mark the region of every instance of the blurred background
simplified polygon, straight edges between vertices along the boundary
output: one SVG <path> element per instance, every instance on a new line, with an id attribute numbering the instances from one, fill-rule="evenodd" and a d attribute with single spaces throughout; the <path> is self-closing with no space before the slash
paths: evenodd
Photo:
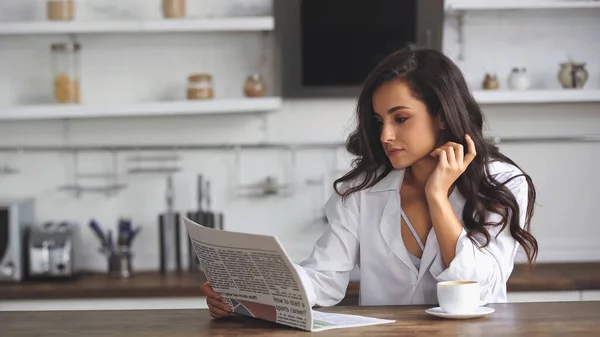
<path id="1" fill-rule="evenodd" d="M 486 135 L 531 176 L 539 194 L 532 227 L 540 246 L 538 266 L 532 273 L 524 270 L 522 254 L 508 286 L 510 301 L 600 300 L 600 228 L 596 211 L 600 131 L 600 42 L 600 1 L 577 0 L 475 1 L 445 0 L 378 1 L 293 0 L 0 0 L 0 310 L 173 308 L 206 307 L 198 288 L 204 279 L 190 249 L 181 217 L 186 216 L 218 229 L 277 236 L 295 263 L 307 258 L 324 227 L 323 205 L 332 192 L 332 182 L 349 168 L 351 160 L 342 145 L 353 125 L 356 100 L 361 81 L 383 55 L 409 44 L 425 45 L 442 50 L 459 65 L 488 120 Z M 355 270 L 344 305 L 355 303 L 359 278 Z"/>

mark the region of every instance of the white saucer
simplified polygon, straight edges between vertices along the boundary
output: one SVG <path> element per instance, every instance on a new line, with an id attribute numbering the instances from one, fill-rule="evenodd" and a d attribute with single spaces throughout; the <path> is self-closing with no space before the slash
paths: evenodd
<path id="1" fill-rule="evenodd" d="M 438 317 L 450 319 L 468 319 L 481 317 L 492 313 L 496 311 L 492 308 L 486 307 L 479 307 L 470 313 L 457 313 L 451 314 L 444 311 L 440 307 L 431 308 L 425 311 L 429 314 Z"/>

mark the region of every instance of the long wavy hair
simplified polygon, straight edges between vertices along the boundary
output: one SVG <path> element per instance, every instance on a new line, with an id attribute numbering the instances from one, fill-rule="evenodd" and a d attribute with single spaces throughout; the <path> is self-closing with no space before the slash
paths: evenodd
<path id="1" fill-rule="evenodd" d="M 487 240 L 481 247 L 488 246 L 491 237 L 485 226 L 501 226 L 501 231 L 508 227 L 513 238 L 521 245 L 527 256 L 527 262 L 531 266 L 537 257 L 538 249 L 537 241 L 530 232 L 530 222 L 533 215 L 536 193 L 532 180 L 527 174 L 523 173 L 503 182 L 496 181 L 488 171 L 487 164 L 494 161 L 510 163 L 520 169 L 511 159 L 501 153 L 497 146 L 486 141 L 482 132 L 484 117 L 480 108 L 473 97 L 459 68 L 441 52 L 435 50 L 422 48 L 408 48 L 396 52 L 383 59 L 368 76 L 363 84 L 363 88 L 358 100 L 356 112 L 357 126 L 347 139 L 346 148 L 355 158 L 352 163 L 352 169 L 333 183 L 335 191 L 345 199 L 352 193 L 371 187 L 385 177 L 393 168 L 384 150 L 380 140 L 380 127 L 374 117 L 372 97 L 375 90 L 384 83 L 398 80 L 407 83 L 414 96 L 426 105 L 429 114 L 433 117 L 440 117 L 447 125 L 446 129 L 441 131 L 441 144 L 450 141 L 463 144 L 466 152 L 467 147 L 464 141 L 465 134 L 469 134 L 474 141 L 477 153 L 475 158 L 455 183 L 456 187 L 466 199 L 463 214 L 463 220 L 470 239 L 475 243 L 474 234 L 479 233 L 483 234 Z M 520 225 L 520 209 L 515 197 L 506 185 L 512 180 L 520 176 L 524 177 L 528 185 L 528 199 L 524 229 Z M 479 219 L 487 219 L 491 212 L 497 213 L 502 217 L 498 223 L 489 223 Z M 351 181 L 355 182 L 340 190 L 337 185 Z"/>

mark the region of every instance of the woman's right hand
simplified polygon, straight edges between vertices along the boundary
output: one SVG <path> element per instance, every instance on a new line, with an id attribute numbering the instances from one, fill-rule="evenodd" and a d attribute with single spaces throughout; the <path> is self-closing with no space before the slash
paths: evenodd
<path id="1" fill-rule="evenodd" d="M 216 319 L 232 316 L 234 315 L 229 306 L 222 301 L 222 297 L 216 292 L 212 288 L 209 282 L 205 282 L 201 287 L 201 291 L 207 298 L 207 302 L 211 316 Z"/>

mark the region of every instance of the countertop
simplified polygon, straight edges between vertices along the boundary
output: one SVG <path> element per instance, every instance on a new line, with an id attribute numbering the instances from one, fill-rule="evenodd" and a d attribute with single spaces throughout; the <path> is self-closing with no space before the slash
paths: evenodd
<path id="1" fill-rule="evenodd" d="M 198 287 L 207 279 L 202 273 L 174 273 L 163 276 L 155 271 L 139 273 L 128 279 L 109 277 L 103 274 L 84 274 L 72 280 L 38 281 L 28 281 L 14 284 L 8 283 L 0 283 L 0 300 L 39 299 L 110 298 L 171 297 L 202 296 Z M 537 264 L 533 270 L 527 271 L 524 265 L 517 265 L 507 284 L 508 291 L 552 291 L 575 290 L 600 290 L 600 261 L 589 263 L 565 263 Z M 347 298 L 354 298 L 358 296 L 359 282 L 350 282 L 347 292 Z"/>
<path id="2" fill-rule="evenodd" d="M 318 336 L 392 336 L 548 336 L 597 336 L 600 329 L 600 321 L 597 316 L 600 311 L 600 301 L 583 302 L 525 303 L 492 304 L 488 306 L 495 309 L 494 313 L 484 317 L 468 320 L 448 320 L 431 316 L 423 311 L 428 307 L 422 306 L 353 307 L 331 307 L 318 310 L 330 312 L 362 315 L 395 320 L 394 323 L 354 328 L 337 329 L 314 333 Z M 307 336 L 309 332 L 246 317 L 237 317 L 221 320 L 212 320 L 207 310 L 137 310 L 135 311 L 86 311 L 4 312 L 0 313 L 0 322 L 3 337 L 48 336 L 113 336 L 142 337 L 229 336 L 265 335 L 274 336 Z"/>
<path id="3" fill-rule="evenodd" d="M 199 272 L 195 273 L 184 272 L 180 274 L 174 273 L 163 275 L 157 272 L 141 272 L 129 278 L 110 277 L 104 274 L 82 274 L 72 279 L 40 280 L 29 280 L 24 282 L 9 284 L 0 284 L 0 300 L 10 299 L 14 300 L 25 299 L 65 299 L 88 298 L 131 298 L 154 297 L 179 297 L 202 296 L 200 292 L 200 285 L 206 281 L 204 274 Z"/>

